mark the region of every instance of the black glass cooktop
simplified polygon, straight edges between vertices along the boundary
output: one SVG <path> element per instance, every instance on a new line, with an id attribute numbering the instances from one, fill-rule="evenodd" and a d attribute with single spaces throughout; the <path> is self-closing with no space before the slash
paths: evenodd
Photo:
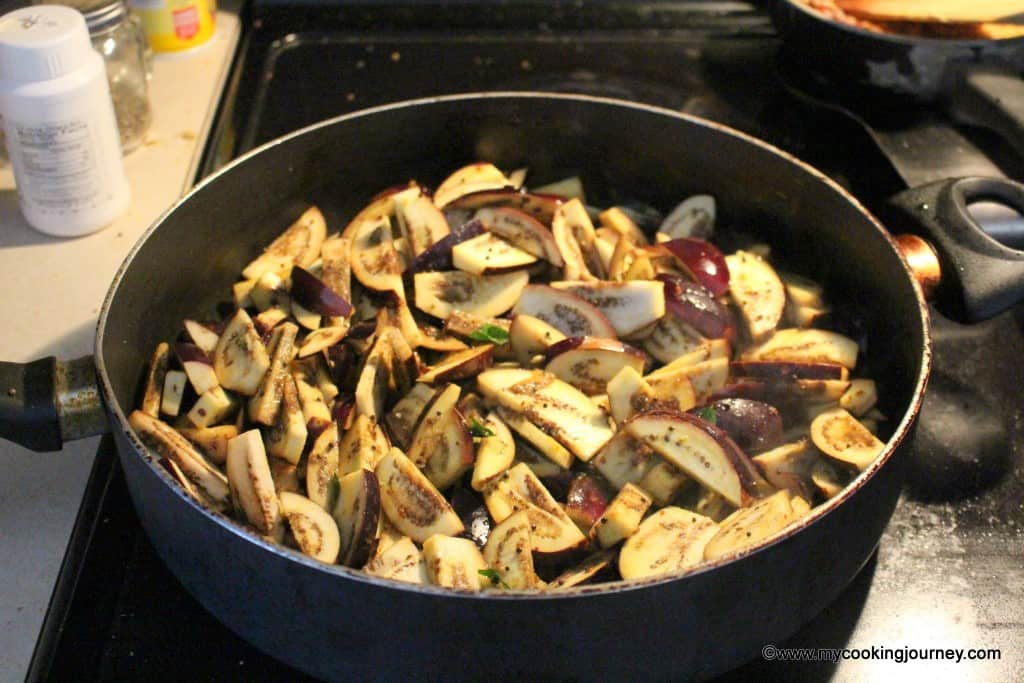
<path id="1" fill-rule="evenodd" d="M 246 16 L 247 31 L 204 164 L 204 172 L 274 137 L 330 116 L 401 99 L 474 90 L 531 89 L 593 93 L 658 104 L 711 118 L 765 138 L 828 172 L 873 208 L 905 184 L 889 153 L 900 148 L 901 121 L 882 119 L 882 138 L 848 115 L 796 93 L 786 65 L 780 72 L 779 42 L 762 7 L 741 2 L 624 3 L 585 2 L 419 3 L 255 3 Z M 936 367 L 914 446 L 906 490 L 874 558 L 834 604 L 780 648 L 997 648 L 1001 658 L 955 662 L 848 659 L 837 663 L 754 661 L 725 676 L 725 680 L 862 680 L 906 676 L 914 679 L 1011 681 L 1024 669 L 1024 435 L 1020 400 L 1024 379 L 1024 309 L 1019 308 L 985 324 L 965 328 L 935 314 Z M 33 663 L 30 680 L 167 680 L 224 681 L 303 680 L 303 676 L 247 645 L 213 619 L 184 590 L 156 556 L 134 516 L 110 440 L 102 445 Z M 958 129 L 958 135 L 991 143 L 985 131 Z M 1013 176 L 1020 161 L 999 159 L 1001 169 Z M 936 112 L 921 112 L 931 122 L 952 129 Z"/>

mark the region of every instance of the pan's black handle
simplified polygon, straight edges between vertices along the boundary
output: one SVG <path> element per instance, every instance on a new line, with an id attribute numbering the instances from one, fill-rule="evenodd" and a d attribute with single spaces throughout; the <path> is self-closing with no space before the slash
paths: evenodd
<path id="1" fill-rule="evenodd" d="M 12 441 L 35 451 L 55 451 L 61 449 L 65 441 L 103 433 L 109 428 L 100 400 L 93 359 L 89 356 L 66 362 L 58 361 L 53 356 L 26 363 L 0 362 L 0 438 Z"/>
<path id="2" fill-rule="evenodd" d="M 1007 247 L 986 233 L 967 210 L 971 202 L 988 201 L 1002 204 L 1024 215 L 1024 186 L 1013 181 L 991 178 L 971 177 L 945 180 L 904 191 L 890 201 L 889 226 L 924 236 L 934 247 L 941 263 L 942 279 L 935 291 L 935 303 L 941 312 L 953 319 L 964 322 L 975 322 L 989 318 L 1007 309 L 1024 298 L 1024 251 Z"/>

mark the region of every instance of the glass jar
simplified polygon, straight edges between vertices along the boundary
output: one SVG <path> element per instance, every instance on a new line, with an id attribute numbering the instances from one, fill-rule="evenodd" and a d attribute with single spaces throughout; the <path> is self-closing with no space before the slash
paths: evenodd
<path id="1" fill-rule="evenodd" d="M 152 114 L 148 94 L 148 81 L 150 74 L 150 58 L 148 44 L 139 19 L 129 12 L 124 0 L 64 0 L 60 4 L 66 4 L 76 8 L 84 15 L 93 45 L 105 61 L 108 80 L 118 125 L 123 153 L 128 153 L 140 145 L 152 120 Z"/>

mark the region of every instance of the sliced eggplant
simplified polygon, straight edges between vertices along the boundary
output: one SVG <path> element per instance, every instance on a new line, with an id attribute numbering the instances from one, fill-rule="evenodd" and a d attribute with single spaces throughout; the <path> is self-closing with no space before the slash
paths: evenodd
<path id="1" fill-rule="evenodd" d="M 388 334 L 378 334 L 367 356 L 356 385 L 355 392 L 356 409 L 359 414 L 364 415 L 376 421 L 383 418 L 389 387 L 393 379 L 394 351 Z"/>
<path id="2" fill-rule="evenodd" d="M 360 224 L 353 236 L 350 249 L 351 272 L 361 284 L 371 290 L 396 292 L 404 299 L 404 289 L 402 281 L 402 264 L 394 243 L 390 219 L 386 216 L 381 216 L 375 221 L 367 220 Z"/>
<path id="3" fill-rule="evenodd" d="M 451 231 L 447 219 L 430 198 L 419 192 L 395 195 L 395 211 L 401 233 L 413 257 L 418 256 L 448 235 Z"/>
<path id="4" fill-rule="evenodd" d="M 191 319 L 185 319 L 183 325 L 185 330 L 192 342 L 206 354 L 211 356 L 215 349 L 220 335 L 210 327 Z"/>
<path id="5" fill-rule="evenodd" d="M 741 250 L 726 257 L 730 275 L 730 293 L 741 314 L 750 338 L 755 342 L 763 341 L 775 331 L 782 319 L 786 301 L 786 292 L 782 282 L 770 264 L 755 254 Z"/>
<path id="6" fill-rule="evenodd" d="M 749 507 L 741 507 L 721 522 L 718 531 L 705 546 L 704 557 L 708 560 L 715 560 L 758 544 L 788 526 L 795 518 L 790 503 L 790 494 L 788 490 L 783 489 L 768 497 L 760 500 Z"/>
<path id="7" fill-rule="evenodd" d="M 839 406 L 843 408 L 856 417 L 861 418 L 871 411 L 877 402 L 878 396 L 876 383 L 870 379 L 854 379 L 845 393 L 839 398 Z"/>
<path id="8" fill-rule="evenodd" d="M 263 440 L 258 429 L 253 429 L 242 433 L 229 441 L 226 463 L 227 480 L 230 486 L 232 497 L 248 523 L 264 535 L 273 535 L 281 521 L 280 506 Z"/>
<path id="9" fill-rule="evenodd" d="M 226 461 L 228 441 L 238 435 L 239 431 L 236 425 L 219 425 L 214 427 L 200 428 L 178 428 L 178 432 L 198 448 L 214 463 L 221 465 Z"/>
<path id="10" fill-rule="evenodd" d="M 462 522 L 446 500 L 423 473 L 400 451 L 393 449 L 377 464 L 375 472 L 380 485 L 382 507 L 391 523 L 400 531 L 416 541 L 421 543 L 434 534 L 454 536 L 461 534 L 464 530 Z"/>
<path id="11" fill-rule="evenodd" d="M 761 452 L 779 445 L 783 440 L 783 420 L 778 410 L 770 404 L 743 398 L 725 398 L 712 402 L 696 413 L 701 417 L 707 417 L 730 436 L 743 451 L 749 454 Z"/>
<path id="12" fill-rule="evenodd" d="M 644 515 L 653 503 L 652 498 L 642 489 L 628 482 L 619 492 L 600 517 L 596 521 L 590 531 L 590 539 L 602 548 L 610 548 L 633 535 L 639 527 Z"/>
<path id="13" fill-rule="evenodd" d="M 634 246 L 646 246 L 649 240 L 634 220 L 620 207 L 612 207 L 599 214 L 599 222 L 616 232 L 621 238 L 625 238 L 625 243 Z"/>
<path id="14" fill-rule="evenodd" d="M 604 314 L 614 329 L 617 336 L 626 336 L 631 335 L 659 320 L 666 313 L 665 289 L 662 283 L 655 281 L 634 280 L 627 282 L 593 281 L 589 282 L 558 281 L 550 283 L 553 288 L 570 292 L 589 302 Z"/>
<path id="15" fill-rule="evenodd" d="M 340 495 L 337 503 L 333 510 L 333 517 L 340 532 L 340 549 L 338 563 L 350 567 L 362 567 L 374 556 L 378 541 L 382 510 L 379 485 L 375 474 L 371 471 L 361 468 L 342 477 L 339 486 Z"/>
<path id="16" fill-rule="evenodd" d="M 386 415 L 383 422 L 393 443 L 398 447 L 404 450 L 408 450 L 417 424 L 425 408 L 439 390 L 424 383 L 416 383 L 395 405 Z"/>
<path id="17" fill-rule="evenodd" d="M 317 258 L 326 235 L 326 221 L 317 207 L 310 207 L 302 215 L 271 243 L 263 253 L 243 269 L 242 274 L 248 280 L 257 280 L 265 273 L 272 272 L 282 277 L 287 277 L 293 264 L 308 268 Z"/>
<path id="18" fill-rule="evenodd" d="M 185 391 L 188 381 L 186 373 L 178 370 L 170 370 L 165 373 L 159 412 L 170 417 L 175 417 L 179 414 Z"/>
<path id="19" fill-rule="evenodd" d="M 663 283 L 667 312 L 695 330 L 701 336 L 715 339 L 722 338 L 732 341 L 736 333 L 733 317 L 729 309 L 704 286 L 678 275 L 660 274 L 656 278 Z"/>
<path id="20" fill-rule="evenodd" d="M 685 413 L 653 412 L 638 415 L 625 424 L 624 429 L 632 436 L 651 448 L 673 465 L 709 488 L 723 495 L 729 502 L 738 507 L 745 505 L 756 495 L 758 474 L 752 463 L 723 431 L 701 419 Z"/>
<path id="21" fill-rule="evenodd" d="M 262 311 L 256 315 L 253 319 L 254 326 L 262 338 L 266 339 L 278 325 L 287 320 L 291 313 L 291 309 L 283 306 L 273 306 Z"/>
<path id="22" fill-rule="evenodd" d="M 574 455 L 557 440 L 550 436 L 526 417 L 518 413 L 499 407 L 496 412 L 520 438 L 535 449 L 549 463 L 557 467 L 556 471 L 569 469 L 574 461 Z M 520 450 L 517 446 L 516 455 L 521 456 Z"/>
<path id="23" fill-rule="evenodd" d="M 549 559 L 563 557 L 580 549 L 586 544 L 586 538 L 529 467 L 524 464 L 517 464 L 493 481 L 484 491 L 484 500 L 491 517 L 499 524 L 517 512 L 526 510 L 531 524 L 531 542 L 533 551 Z"/>
<path id="24" fill-rule="evenodd" d="M 365 565 L 364 571 L 373 576 L 414 584 L 425 584 L 429 583 L 426 565 L 421 551 L 409 537 L 403 536 L 398 540 L 389 546 Z"/>
<path id="25" fill-rule="evenodd" d="M 714 245 L 702 239 L 686 237 L 674 239 L 661 243 L 659 248 L 672 255 L 680 266 L 698 282 L 707 288 L 715 297 L 720 296 L 730 289 L 731 273 L 725 257 Z"/>
<path id="26" fill-rule="evenodd" d="M 506 587 L 512 590 L 527 590 L 540 587 L 541 581 L 535 571 L 532 554 L 531 519 L 527 510 L 523 510 L 510 516 L 492 530 L 484 547 L 483 552 L 484 559 L 497 575 L 498 581 L 493 582 L 495 587 Z"/>
<path id="27" fill-rule="evenodd" d="M 489 567 L 476 543 L 469 539 L 434 534 L 423 543 L 423 554 L 431 584 L 453 589 L 476 592 L 492 584 L 485 575 Z"/>
<path id="28" fill-rule="evenodd" d="M 670 314 L 662 317 L 655 325 L 648 336 L 643 341 L 643 347 L 652 356 L 663 363 L 671 363 L 678 358 L 692 353 L 702 348 L 710 341 L 699 333 L 690 325 L 682 321 L 678 316 Z"/>
<path id="29" fill-rule="evenodd" d="M 613 435 L 607 414 L 587 398 L 585 394 L 549 373 L 536 371 L 529 377 L 496 393 L 495 400 L 502 406 L 525 417 L 553 437 L 581 460 L 588 461 Z"/>
<path id="30" fill-rule="evenodd" d="M 449 354 L 433 365 L 429 367 L 417 378 L 420 383 L 434 384 L 440 382 L 449 382 L 474 377 L 482 372 L 492 365 L 494 344 L 485 344 Z"/>
<path id="31" fill-rule="evenodd" d="M 453 250 L 456 245 L 485 233 L 484 227 L 479 221 L 471 220 L 456 227 L 451 232 L 416 256 L 407 267 L 407 273 L 413 273 L 433 271 L 447 271 L 453 269 Z"/>
<path id="32" fill-rule="evenodd" d="M 282 492 L 279 496 L 280 509 L 300 550 L 306 555 L 325 563 L 332 564 L 337 561 L 340 545 L 340 537 L 338 528 L 333 518 L 321 507 L 302 495 L 290 492 Z"/>
<path id="33" fill-rule="evenodd" d="M 598 453 L 591 461 L 593 465 L 614 488 L 620 489 L 629 483 L 638 483 L 657 460 L 654 450 L 640 442 L 624 430 L 620 430 Z"/>
<path id="34" fill-rule="evenodd" d="M 518 510 L 522 501 L 533 505 L 551 514 L 563 522 L 572 524 L 570 518 L 540 480 L 527 465 L 520 463 L 510 468 L 491 483 L 484 492 L 484 501 L 493 519 L 499 523 Z"/>
<path id="35" fill-rule="evenodd" d="M 433 202 L 438 209 L 442 209 L 464 196 L 477 192 L 503 189 L 512 187 L 511 182 L 505 174 L 492 164 L 484 162 L 477 162 L 463 167 L 450 174 L 437 188 L 434 193 Z"/>
<path id="36" fill-rule="evenodd" d="M 499 395 L 513 385 L 531 378 L 535 376 L 535 371 L 517 367 L 498 366 L 487 370 L 479 374 L 476 379 L 476 384 L 479 391 L 483 396 L 493 402 L 497 401 Z"/>
<path id="37" fill-rule="evenodd" d="M 756 360 L 813 363 L 837 363 L 851 370 L 855 369 L 859 347 L 856 342 L 845 336 L 831 331 L 816 329 L 799 329 L 789 328 L 779 330 L 764 342 L 746 351 L 742 356 L 742 360 Z"/>
<path id="38" fill-rule="evenodd" d="M 209 427 L 219 423 L 230 415 L 235 408 L 236 404 L 232 398 L 220 387 L 216 387 L 199 396 L 187 415 L 189 422 L 196 427 L 201 428 Z"/>
<path id="39" fill-rule="evenodd" d="M 219 340 L 213 356 L 213 366 L 221 386 L 247 396 L 252 396 L 257 392 L 270 366 L 270 359 L 266 349 L 255 328 L 251 319 L 244 309 L 238 309 L 228 322 Z"/>
<path id="40" fill-rule="evenodd" d="M 308 432 L 294 380 L 287 372 L 282 379 L 282 394 L 281 405 L 275 423 L 266 433 L 266 447 L 269 454 L 295 464 L 299 462 L 308 436 Z"/>
<path id="41" fill-rule="evenodd" d="M 564 261 L 552 234 L 546 226 L 528 213 L 509 207 L 487 207 L 477 211 L 474 217 L 482 223 L 486 230 L 502 238 L 516 247 L 559 268 L 564 267 Z"/>
<path id="42" fill-rule="evenodd" d="M 347 302 L 352 302 L 351 268 L 350 256 L 351 250 L 351 243 L 350 239 L 339 234 L 326 238 L 321 249 L 321 261 L 320 280 L 338 297 Z M 339 320 L 331 320 L 332 325 L 339 324 Z M 351 314 L 342 314 L 346 317 Z"/>
<path id="43" fill-rule="evenodd" d="M 577 199 L 572 199 L 559 206 L 552 219 L 552 235 L 564 262 L 563 275 L 566 280 L 594 280 L 604 277 L 605 273 L 597 251 L 595 229 L 582 203 Z"/>
<path id="44" fill-rule="evenodd" d="M 360 414 L 354 420 L 351 426 L 339 440 L 339 456 L 338 473 L 340 477 L 362 468 L 374 471 L 377 465 L 391 447 L 377 422 L 368 416 Z"/>
<path id="45" fill-rule="evenodd" d="M 589 556 L 585 560 L 565 571 L 545 586 L 549 590 L 555 590 L 564 589 L 596 582 L 604 576 L 615 574 L 614 568 L 617 555 L 616 550 L 605 550 Z"/>
<path id="46" fill-rule="evenodd" d="M 500 315 L 512 307 L 529 282 L 529 273 L 519 271 L 505 274 L 484 276 L 455 271 L 418 273 L 414 276 L 415 304 L 422 311 L 438 318 L 445 319 L 456 311 L 487 317 Z"/>
<path id="47" fill-rule="evenodd" d="M 175 463 L 182 474 L 203 497 L 203 501 L 215 508 L 224 511 L 230 504 L 230 496 L 228 480 L 217 468 L 209 464 L 187 439 L 169 425 L 141 410 L 135 410 L 129 417 L 129 423 L 146 446 L 159 456 Z"/>
<path id="48" fill-rule="evenodd" d="M 626 366 L 607 383 L 607 395 L 610 412 L 617 425 L 622 425 L 635 414 L 652 410 L 685 410 L 683 406 L 692 405 L 697 401 L 691 384 L 681 383 L 674 384 L 671 391 L 656 392 L 635 368 Z"/>
<path id="49" fill-rule="evenodd" d="M 487 436 L 481 437 L 477 446 L 475 461 L 473 467 L 471 485 L 474 490 L 481 491 L 487 486 L 489 482 L 510 468 L 516 453 L 516 448 L 514 438 L 508 427 L 497 413 L 493 412 L 485 417 L 482 424 L 492 433 Z"/>
<path id="50" fill-rule="evenodd" d="M 562 332 L 546 322 L 531 315 L 520 314 L 513 317 L 509 330 L 509 344 L 519 364 L 525 368 L 530 366 L 534 356 L 544 351 L 552 345 L 566 338 Z"/>
<path id="51" fill-rule="evenodd" d="M 789 490 L 791 494 L 808 500 L 812 498 L 813 486 L 811 478 L 815 463 L 819 461 L 819 456 L 806 437 L 793 442 L 781 445 L 752 457 L 753 462 L 760 468 L 768 482 L 777 488 Z"/>
<path id="52" fill-rule="evenodd" d="M 303 373 L 293 371 L 292 376 L 295 382 L 303 416 L 306 422 L 307 428 L 311 436 L 319 434 L 332 420 L 331 408 L 318 387 L 306 381 Z"/>
<path id="53" fill-rule="evenodd" d="M 457 385 L 450 385 L 440 392 L 426 408 L 414 435 L 408 453 L 409 459 L 422 468 L 425 475 L 437 489 L 445 489 L 454 483 L 473 465 L 474 455 L 473 441 L 465 422 L 457 407 L 460 390 Z"/>
<path id="54" fill-rule="evenodd" d="M 605 393 L 610 379 L 617 375 L 624 368 L 630 368 L 639 374 L 644 370 L 646 358 L 642 352 L 617 340 L 586 337 L 571 337 L 551 345 L 545 352 L 548 359 L 545 370 L 589 395 Z"/>
<path id="55" fill-rule="evenodd" d="M 511 188 L 492 190 L 481 190 L 464 195 L 453 201 L 445 210 L 457 209 L 476 210 L 488 207 L 505 207 L 514 208 L 530 215 L 545 225 L 550 225 L 556 210 L 566 201 L 562 196 L 537 192 L 525 192 Z"/>
<path id="56" fill-rule="evenodd" d="M 338 430 L 336 423 L 332 422 L 320 434 L 314 442 L 309 452 L 306 463 L 306 489 L 309 499 L 327 511 L 333 510 L 338 497 L 337 482 L 339 475 L 339 453 Z"/>
<path id="57" fill-rule="evenodd" d="M 145 413 L 155 418 L 159 416 L 162 399 L 162 393 L 169 364 L 170 356 L 170 345 L 165 342 L 161 342 L 157 346 L 150 360 L 146 381 L 140 408 Z"/>
<path id="58" fill-rule="evenodd" d="M 190 383 L 197 394 L 202 394 L 219 384 L 212 362 L 207 354 L 200 347 L 189 343 L 179 342 L 174 345 L 174 350 Z"/>
<path id="59" fill-rule="evenodd" d="M 560 290 L 544 285 L 527 285 L 522 290 L 518 301 L 515 305 L 514 313 L 533 316 L 553 326 L 567 336 L 586 336 L 606 338 L 616 338 L 616 330 L 609 320 L 598 308 L 581 297 L 570 292 Z"/>
<path id="60" fill-rule="evenodd" d="M 533 188 L 534 191 L 545 194 L 556 195 L 565 199 L 570 199 L 574 198 L 579 199 L 582 203 L 586 201 L 584 189 L 580 176 L 570 176 L 556 181 L 551 182 L 541 186 Z"/>
<path id="61" fill-rule="evenodd" d="M 698 194 L 685 199 L 668 214 L 659 226 L 658 231 L 672 239 L 690 237 L 704 239 L 710 238 L 714 230 L 716 214 L 716 203 L 713 196 L 706 194 Z"/>
<path id="62" fill-rule="evenodd" d="M 810 433 L 814 445 L 828 456 L 853 465 L 862 471 L 868 467 L 884 449 L 885 445 L 844 408 L 836 408 L 824 412 L 815 417 L 811 424 Z"/>
<path id="63" fill-rule="evenodd" d="M 657 505 L 664 506 L 676 498 L 691 481 L 689 477 L 676 467 L 665 460 L 655 457 L 652 465 L 636 485 L 649 494 Z"/>
<path id="64" fill-rule="evenodd" d="M 464 350 L 469 347 L 462 341 L 454 337 L 447 334 L 442 330 L 432 326 L 420 324 L 420 347 L 434 351 L 451 352 Z"/>
<path id="65" fill-rule="evenodd" d="M 418 467 L 422 469 L 430 457 L 445 440 L 453 411 L 455 411 L 461 394 L 461 388 L 455 384 L 448 384 L 435 393 L 422 412 L 406 452 L 407 457 Z"/>
<path id="66" fill-rule="evenodd" d="M 729 372 L 729 361 L 725 358 L 717 358 L 690 365 L 681 365 L 670 371 L 653 373 L 645 377 L 649 385 L 654 391 L 657 396 L 666 393 L 673 395 L 677 394 L 673 389 L 676 385 L 681 384 L 683 379 L 687 380 L 693 391 L 696 398 L 695 405 L 699 405 L 725 386 Z M 686 410 L 693 406 L 686 406 Z"/>
<path id="67" fill-rule="evenodd" d="M 565 498 L 565 512 L 582 531 L 589 532 L 605 512 L 614 495 L 614 491 L 610 491 L 608 486 L 604 484 L 600 478 L 592 474 L 584 473 L 579 473 L 572 477 Z"/>
<path id="68" fill-rule="evenodd" d="M 486 232 L 478 236 L 455 245 L 452 249 L 452 262 L 455 268 L 461 271 L 479 275 L 494 274 L 525 269 L 537 262 L 537 257 L 513 245 L 491 232 Z"/>
<path id="69" fill-rule="evenodd" d="M 295 343 L 299 329 L 294 323 L 283 323 L 274 329 L 268 344 L 268 350 L 270 354 L 270 366 L 257 390 L 250 399 L 248 405 L 249 420 L 268 426 L 274 425 L 282 398 L 283 386 L 288 366 L 295 354 Z"/>
<path id="70" fill-rule="evenodd" d="M 704 559 L 705 545 L 718 533 L 718 525 L 711 519 L 679 507 L 669 506 L 659 510 L 644 520 L 634 534 L 627 539 L 619 554 L 619 572 L 624 579 L 634 579 L 660 575 L 689 569 L 701 563 Z"/>

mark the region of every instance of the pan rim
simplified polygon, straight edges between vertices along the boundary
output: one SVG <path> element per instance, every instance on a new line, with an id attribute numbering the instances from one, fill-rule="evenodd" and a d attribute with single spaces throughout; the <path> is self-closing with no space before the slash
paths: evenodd
<path id="1" fill-rule="evenodd" d="M 784 5 L 807 15 L 810 19 L 859 36 L 868 39 L 898 44 L 910 48 L 923 45 L 939 47 L 946 46 L 952 49 L 975 49 L 993 45 L 1019 44 L 1024 49 L 1024 36 L 994 39 L 978 38 L 945 38 L 926 36 L 912 36 L 903 34 L 882 32 L 869 30 L 855 25 L 837 21 L 825 16 L 798 0 L 780 0 Z"/>
<path id="2" fill-rule="evenodd" d="M 492 91 L 427 97 L 390 103 L 319 121 L 267 142 L 241 155 L 198 183 L 155 220 L 132 247 L 119 267 L 104 298 L 97 324 L 95 342 L 95 360 L 98 381 L 108 412 L 116 420 L 111 429 L 119 429 L 132 444 L 135 452 L 131 457 L 139 457 L 187 504 L 230 533 L 280 557 L 316 570 L 379 587 L 424 595 L 476 600 L 519 600 L 540 601 L 577 599 L 590 595 L 614 594 L 653 587 L 698 576 L 727 564 L 743 561 L 789 539 L 829 514 L 860 490 L 888 462 L 909 433 L 920 410 L 932 365 L 932 346 L 928 308 L 922 292 L 891 234 L 855 197 L 817 168 L 758 138 L 714 121 L 654 105 L 641 104 L 615 98 L 576 94 L 527 91 Z M 320 129 L 393 110 L 431 105 L 503 99 L 550 99 L 640 111 L 684 121 L 691 125 L 733 137 L 782 159 L 826 185 L 854 207 L 875 229 L 893 251 L 914 291 L 922 334 L 921 359 L 910 402 L 882 452 L 868 468 L 858 474 L 840 493 L 814 508 L 797 522 L 755 546 L 688 570 L 652 577 L 549 591 L 499 591 L 465 592 L 434 586 L 412 584 L 371 576 L 359 570 L 320 562 L 297 551 L 266 541 L 237 522 L 198 503 L 157 463 L 130 426 L 109 379 L 103 353 L 109 314 L 125 274 L 149 239 L 181 205 L 221 176 L 267 150 Z"/>

